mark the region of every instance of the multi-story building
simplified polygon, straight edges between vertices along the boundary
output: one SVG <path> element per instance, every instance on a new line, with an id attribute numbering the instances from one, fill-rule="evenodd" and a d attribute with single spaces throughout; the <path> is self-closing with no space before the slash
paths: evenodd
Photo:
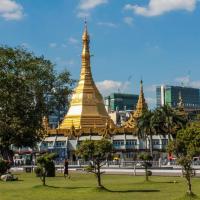
<path id="1" fill-rule="evenodd" d="M 187 111 L 191 111 L 200 110 L 200 89 L 188 87 L 174 86 L 165 85 L 161 85 L 156 88 L 156 93 L 157 107 L 162 107 L 160 106 L 168 105 L 174 108 L 178 107 L 178 105 L 180 97 L 181 96 L 183 102 L 184 108 Z"/>
<path id="2" fill-rule="evenodd" d="M 113 93 L 104 98 L 106 110 L 109 112 L 129 110 L 135 110 L 138 99 L 138 95 L 133 94 L 117 93 Z"/>

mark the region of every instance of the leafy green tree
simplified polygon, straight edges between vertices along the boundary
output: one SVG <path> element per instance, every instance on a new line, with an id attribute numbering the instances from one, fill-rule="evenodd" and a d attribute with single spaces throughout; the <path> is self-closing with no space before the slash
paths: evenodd
<path id="1" fill-rule="evenodd" d="M 70 73 L 64 72 L 58 75 L 54 70 L 54 65 L 48 60 L 44 59 L 44 57 L 38 57 L 33 54 L 28 52 L 24 49 L 18 48 L 0 47 L 0 121 L 0 152 L 4 160 L 8 160 L 12 161 L 13 155 L 12 151 L 9 146 L 13 145 L 19 147 L 25 146 L 34 147 L 37 142 L 43 137 L 43 133 L 42 120 L 43 116 L 48 116 L 56 108 L 58 104 L 63 106 L 68 101 L 68 97 L 71 93 L 71 86 L 73 85 L 73 81 L 70 77 Z M 49 97 L 51 97 L 51 101 L 49 101 Z M 59 91 L 58 88 L 62 88 Z"/>
<path id="2" fill-rule="evenodd" d="M 183 167 L 184 176 L 185 176 L 187 182 L 188 188 L 187 194 L 192 195 L 191 177 L 193 173 L 192 165 L 193 157 L 199 155 L 200 153 L 200 124 L 198 123 L 193 123 L 188 125 L 185 129 L 181 129 L 178 133 L 175 140 L 171 141 L 168 145 L 168 151 L 169 153 L 173 153 L 176 157 L 177 159 L 177 163 Z"/>
<path id="3" fill-rule="evenodd" d="M 145 177 L 146 181 L 149 181 L 149 175 L 152 175 L 150 174 L 151 172 L 147 170 L 151 167 L 152 167 L 152 161 L 151 163 L 152 159 L 152 156 L 148 153 L 144 152 L 146 153 L 143 153 L 139 154 L 138 158 L 143 162 L 141 163 L 145 170 Z"/>
<path id="4" fill-rule="evenodd" d="M 54 153 L 50 153 L 52 154 L 45 154 L 41 156 L 37 159 L 37 168 L 35 169 L 35 173 L 39 176 L 44 186 L 46 185 L 46 177 L 51 177 L 55 176 L 55 166 L 53 160 L 58 156 Z"/>
<path id="5" fill-rule="evenodd" d="M 181 115 L 177 114 L 176 110 L 172 108 L 168 105 L 164 105 L 163 107 L 157 109 L 156 111 L 157 119 L 161 119 L 158 121 L 160 133 L 163 134 L 168 135 L 169 140 L 170 140 L 177 137 L 176 136 L 177 131 L 185 127 L 188 121 L 187 118 Z"/>
<path id="6" fill-rule="evenodd" d="M 101 172 L 101 168 L 104 164 L 112 150 L 112 145 L 110 141 L 104 139 L 96 141 L 90 140 L 83 141 L 80 145 L 77 151 L 77 154 L 87 161 L 90 161 L 90 165 L 85 169 L 88 171 L 94 173 L 97 179 L 98 187 L 103 187 L 101 181 L 101 174 L 104 172 Z"/>

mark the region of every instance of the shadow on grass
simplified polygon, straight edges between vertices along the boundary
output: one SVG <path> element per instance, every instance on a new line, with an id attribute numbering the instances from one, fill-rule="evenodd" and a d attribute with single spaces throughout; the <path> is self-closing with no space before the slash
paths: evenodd
<path id="1" fill-rule="evenodd" d="M 54 186 L 48 185 L 42 186 L 44 185 L 35 185 L 37 186 L 33 186 L 33 188 L 48 188 L 61 189 L 81 189 L 92 188 L 90 187 L 67 187 L 69 186 L 64 187 Z"/>
<path id="2" fill-rule="evenodd" d="M 175 180 L 173 181 L 155 181 L 149 180 L 151 181 L 144 181 L 144 183 L 156 183 L 163 184 L 161 183 L 166 184 L 174 184 L 181 183 Z"/>
<path id="3" fill-rule="evenodd" d="M 185 196 L 182 197 L 175 200 L 199 200 L 200 199 L 197 195 L 193 193 L 190 195 L 189 196 L 186 192 Z"/>
<path id="4" fill-rule="evenodd" d="M 136 193 L 143 192 L 147 193 L 156 192 L 160 192 L 160 190 L 146 189 L 137 189 L 133 190 L 135 189 L 131 190 L 113 190 L 103 187 L 99 187 L 101 188 L 95 188 L 99 191 L 102 191 L 114 193 L 131 193 L 138 192 Z"/>

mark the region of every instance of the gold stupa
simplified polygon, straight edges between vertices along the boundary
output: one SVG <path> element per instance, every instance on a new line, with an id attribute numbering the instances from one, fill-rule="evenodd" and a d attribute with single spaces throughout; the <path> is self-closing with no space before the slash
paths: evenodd
<path id="1" fill-rule="evenodd" d="M 140 86 L 140 93 L 137 104 L 136 109 L 132 114 L 131 112 L 130 118 L 124 123 L 124 127 L 127 128 L 135 129 L 135 128 L 137 124 L 137 119 L 141 117 L 144 112 L 148 110 L 148 108 L 147 104 L 145 100 L 143 89 L 143 82 L 141 79 Z"/>
<path id="2" fill-rule="evenodd" d="M 110 120 L 109 116 L 105 108 L 103 99 L 94 82 L 91 71 L 90 58 L 90 53 L 89 44 L 90 40 L 87 28 L 86 22 L 84 30 L 82 37 L 82 64 L 80 78 L 78 85 L 75 89 L 73 93 L 68 112 L 59 127 L 59 129 L 71 129 L 73 126 L 73 129 L 96 128 L 105 128 Z"/>

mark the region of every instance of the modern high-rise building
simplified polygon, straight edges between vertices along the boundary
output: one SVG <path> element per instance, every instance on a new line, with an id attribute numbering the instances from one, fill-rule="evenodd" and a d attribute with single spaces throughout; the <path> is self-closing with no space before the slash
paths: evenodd
<path id="1" fill-rule="evenodd" d="M 189 111 L 195 110 L 199 110 L 200 108 L 200 89 L 188 87 L 174 86 L 164 85 L 160 85 L 162 86 L 157 86 L 156 91 L 157 108 L 158 107 L 160 107 L 164 105 L 168 105 L 175 108 L 176 106 L 177 108 L 180 98 L 181 97 L 183 101 L 184 108 Z"/>
<path id="2" fill-rule="evenodd" d="M 134 94 L 115 93 L 113 93 L 104 98 L 106 108 L 108 112 L 118 111 L 135 110 L 138 99 L 139 96 Z"/>

